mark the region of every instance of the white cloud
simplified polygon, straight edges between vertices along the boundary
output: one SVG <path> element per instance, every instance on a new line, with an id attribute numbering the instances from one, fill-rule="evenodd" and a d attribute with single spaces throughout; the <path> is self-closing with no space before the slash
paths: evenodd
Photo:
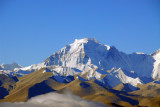
<path id="1" fill-rule="evenodd" d="M 32 98 L 26 102 L 22 102 L 8 103 L 9 102 L 0 103 L 0 107 L 107 107 L 104 104 L 96 102 L 93 102 L 81 99 L 81 98 L 70 93 L 65 94 L 53 93 L 49 93 L 47 94 L 46 94 L 38 96 Z"/>

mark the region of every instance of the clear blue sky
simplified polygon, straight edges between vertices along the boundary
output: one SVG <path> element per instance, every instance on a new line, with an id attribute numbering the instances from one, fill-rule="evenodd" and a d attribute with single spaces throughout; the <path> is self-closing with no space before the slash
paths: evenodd
<path id="1" fill-rule="evenodd" d="M 76 38 L 78 39 L 90 37 L 96 38 L 99 41 L 104 44 L 110 45 L 114 45 L 119 50 L 127 53 L 138 52 L 143 52 L 149 54 L 159 49 L 160 47 L 160 0 L 0 0 L 0 64 L 5 63 L 9 63 L 16 62 L 22 65 L 22 66 L 26 66 L 42 62 L 44 60 L 54 52 L 57 51 L 66 45 L 72 43 Z"/>

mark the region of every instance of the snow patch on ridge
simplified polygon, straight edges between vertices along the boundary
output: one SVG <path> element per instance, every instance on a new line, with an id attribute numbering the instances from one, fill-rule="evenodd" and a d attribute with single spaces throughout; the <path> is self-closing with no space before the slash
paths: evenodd
<path id="1" fill-rule="evenodd" d="M 121 83 L 127 83 L 131 84 L 131 85 L 136 87 L 138 83 L 139 84 L 142 84 L 141 80 L 137 77 L 138 78 L 133 78 L 126 75 L 124 73 L 120 67 L 119 69 L 111 71 L 107 76 L 100 80 L 101 81 L 105 81 L 102 83 L 108 83 L 110 87 L 111 85 L 112 88 L 120 84 Z"/>
<path id="2" fill-rule="evenodd" d="M 146 53 L 140 52 L 136 52 L 136 54 L 144 54 Z"/>
<path id="3" fill-rule="evenodd" d="M 158 50 L 152 54 L 152 55 L 155 60 L 153 67 L 154 66 L 152 77 L 155 79 L 156 79 L 160 78 L 160 49 Z"/>

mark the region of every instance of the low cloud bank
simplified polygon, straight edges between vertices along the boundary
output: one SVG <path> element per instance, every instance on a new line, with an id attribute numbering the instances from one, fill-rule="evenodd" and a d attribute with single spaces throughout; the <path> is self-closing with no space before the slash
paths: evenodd
<path id="1" fill-rule="evenodd" d="M 8 102 L 0 103 L 0 107 L 105 107 L 107 106 L 101 103 L 88 101 L 86 100 L 84 100 L 77 96 L 70 93 L 63 94 L 55 93 L 49 93 L 47 94 L 46 94 L 34 97 L 30 99 L 26 102 L 20 102 L 10 103 Z"/>

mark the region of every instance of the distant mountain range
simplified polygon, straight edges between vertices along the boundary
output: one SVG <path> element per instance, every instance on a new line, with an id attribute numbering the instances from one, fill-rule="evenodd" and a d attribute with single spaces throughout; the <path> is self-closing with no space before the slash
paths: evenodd
<path id="1" fill-rule="evenodd" d="M 48 57 L 45 61 L 39 64 L 35 64 L 27 67 L 23 67 L 15 63 L 11 64 L 4 64 L 0 65 L 0 75 L 4 77 L 3 81 L 8 81 L 3 83 L 0 76 L 0 86 L 6 93 L 1 101 L 9 101 L 13 102 L 20 101 L 25 101 L 31 97 L 55 91 L 62 93 L 64 89 L 68 88 L 75 94 L 81 97 L 89 100 L 101 102 L 107 105 L 114 106 L 152 106 L 153 102 L 156 105 L 159 100 L 155 99 L 160 97 L 159 91 L 160 67 L 160 49 L 150 55 L 136 52 L 137 53 L 127 54 L 120 51 L 113 46 L 110 46 L 102 44 L 95 39 L 91 38 L 83 38 L 85 39 L 76 40 L 71 44 L 67 45 L 63 48 L 57 52 Z M 151 104 L 150 99 L 154 100 Z M 13 98 L 17 95 L 16 99 Z M 40 87 L 43 90 L 39 90 Z M 7 83 L 7 85 L 3 84 Z"/>

